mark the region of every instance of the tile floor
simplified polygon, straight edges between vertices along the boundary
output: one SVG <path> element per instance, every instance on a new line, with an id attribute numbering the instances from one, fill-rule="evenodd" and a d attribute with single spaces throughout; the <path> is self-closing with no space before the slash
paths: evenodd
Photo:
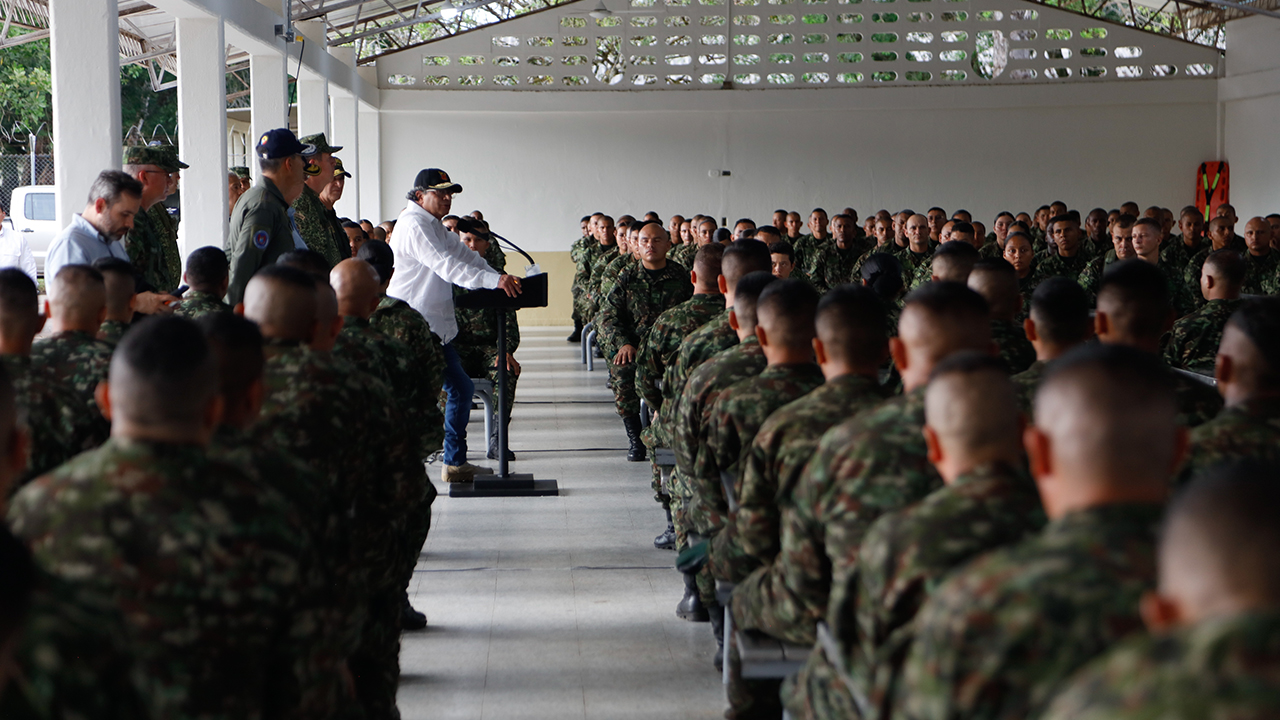
<path id="1" fill-rule="evenodd" d="M 440 496 L 433 505 L 433 527 L 409 590 L 414 605 L 429 616 L 429 628 L 403 636 L 399 704 L 404 720 L 486 719 L 491 718 L 709 719 L 722 717 L 725 704 L 720 678 L 710 662 L 715 648 L 708 624 L 692 624 L 676 618 L 673 610 L 683 591 L 672 552 L 653 549 L 652 540 L 665 524 L 661 509 L 652 499 L 648 464 L 625 462 L 626 438 L 613 406 L 602 361 L 591 374 L 581 365 L 578 347 L 564 342 L 570 328 L 525 328 L 517 357 L 523 368 L 511 429 L 511 446 L 518 458 L 511 469 L 559 481 L 559 498 L 450 498 L 432 465 Z M 484 465 L 483 428 L 473 413 L 471 461 Z"/>

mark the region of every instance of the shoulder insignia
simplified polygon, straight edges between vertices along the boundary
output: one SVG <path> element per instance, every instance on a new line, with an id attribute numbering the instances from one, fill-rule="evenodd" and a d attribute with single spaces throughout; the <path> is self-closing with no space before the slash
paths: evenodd
<path id="1" fill-rule="evenodd" d="M 264 229 L 258 229 L 253 236 L 253 245 L 259 250 L 265 250 L 269 243 L 269 233 Z"/>

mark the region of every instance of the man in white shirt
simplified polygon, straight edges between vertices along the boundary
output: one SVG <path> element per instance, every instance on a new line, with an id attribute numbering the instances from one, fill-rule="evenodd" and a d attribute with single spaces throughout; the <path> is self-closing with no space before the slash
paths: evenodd
<path id="1" fill-rule="evenodd" d="M 24 237 L 15 230 L 11 221 L 6 223 L 7 218 L 4 208 L 0 206 L 0 269 L 11 267 L 19 268 L 30 277 L 34 283 L 37 279 L 37 265 L 32 250 Z"/>
<path id="2" fill-rule="evenodd" d="M 454 311 L 452 288 L 455 284 L 468 289 L 500 288 L 513 297 L 520 293 L 520 281 L 517 277 L 498 273 L 440 222 L 451 210 L 452 195 L 462 191 L 462 186 L 453 182 L 445 172 L 434 167 L 420 171 L 407 197 L 409 202 L 397 219 L 394 270 L 386 295 L 403 300 L 423 315 L 434 333 L 442 342 L 445 359 L 444 388 L 446 392 L 444 455 L 442 477 L 445 482 L 470 482 L 476 475 L 492 472 L 467 463 L 466 428 L 469 418 L 474 387 L 451 344 L 458 332 Z"/>

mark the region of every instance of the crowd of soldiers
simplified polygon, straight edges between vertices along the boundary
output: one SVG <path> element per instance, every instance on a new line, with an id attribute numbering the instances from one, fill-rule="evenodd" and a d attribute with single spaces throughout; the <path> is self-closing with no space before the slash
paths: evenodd
<path id="1" fill-rule="evenodd" d="M 35 281 L 17 267 L 0 270 L 0 559 L 0 718 L 11 719 L 335 718 L 395 720 L 401 631 L 425 628 L 426 617 L 410 605 L 407 591 L 428 532 L 436 490 L 425 470 L 444 442 L 442 344 L 420 311 L 386 292 L 395 270 L 391 223 L 352 232 L 335 225 L 329 186 L 307 182 L 287 216 L 286 232 L 301 235 L 295 246 L 259 266 L 231 298 L 237 246 L 196 248 L 175 271 L 176 224 L 166 212 L 153 218 L 147 206 L 172 191 L 182 164 L 170 147 L 126 148 L 124 171 L 104 171 L 92 187 L 87 207 L 55 241 L 61 262 L 50 266 L 44 303 Z M 476 378 L 496 373 L 495 327 L 476 311 L 458 310 L 455 348 Z M 505 261 L 480 214 L 444 219 L 475 252 L 499 269 Z M 251 241 L 279 188 L 267 177 L 232 201 Z M 342 168 L 323 136 L 316 136 L 306 162 L 309 176 L 341 179 Z M 508 335 L 511 351 L 519 335 L 511 312 Z"/>
<path id="2" fill-rule="evenodd" d="M 668 519 L 654 546 L 676 550 L 685 588 L 676 615 L 710 625 L 719 647 L 715 665 L 729 662 L 728 718 L 983 720 L 1095 718 L 1259 718 L 1280 716 L 1280 524 L 1273 521 L 1280 483 L 1280 214 L 1249 219 L 1240 239 L 1233 207 L 1172 211 L 1130 203 L 1085 215 L 1054 202 L 1030 214 L 999 213 L 990 233 L 966 211 L 878 212 L 859 225 L 857 212 L 813 210 L 803 235 L 800 214 L 778 209 L 769 225 L 743 219 L 724 229 L 712 217 L 587 215 L 574 245 L 574 340 L 593 327 L 630 443 L 627 461 L 652 461 L 654 492 Z M 723 631 L 726 613 L 742 634 L 813 647 L 802 669 L 784 681 L 744 677 L 736 639 Z M 675 467 L 657 458 L 670 448 Z"/>

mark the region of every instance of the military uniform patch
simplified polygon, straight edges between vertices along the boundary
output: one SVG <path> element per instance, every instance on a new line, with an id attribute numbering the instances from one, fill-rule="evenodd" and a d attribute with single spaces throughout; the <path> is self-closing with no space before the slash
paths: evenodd
<path id="1" fill-rule="evenodd" d="M 261 229 L 254 232 L 253 241 L 254 246 L 259 250 L 265 250 L 269 243 L 269 235 L 266 229 Z"/>

